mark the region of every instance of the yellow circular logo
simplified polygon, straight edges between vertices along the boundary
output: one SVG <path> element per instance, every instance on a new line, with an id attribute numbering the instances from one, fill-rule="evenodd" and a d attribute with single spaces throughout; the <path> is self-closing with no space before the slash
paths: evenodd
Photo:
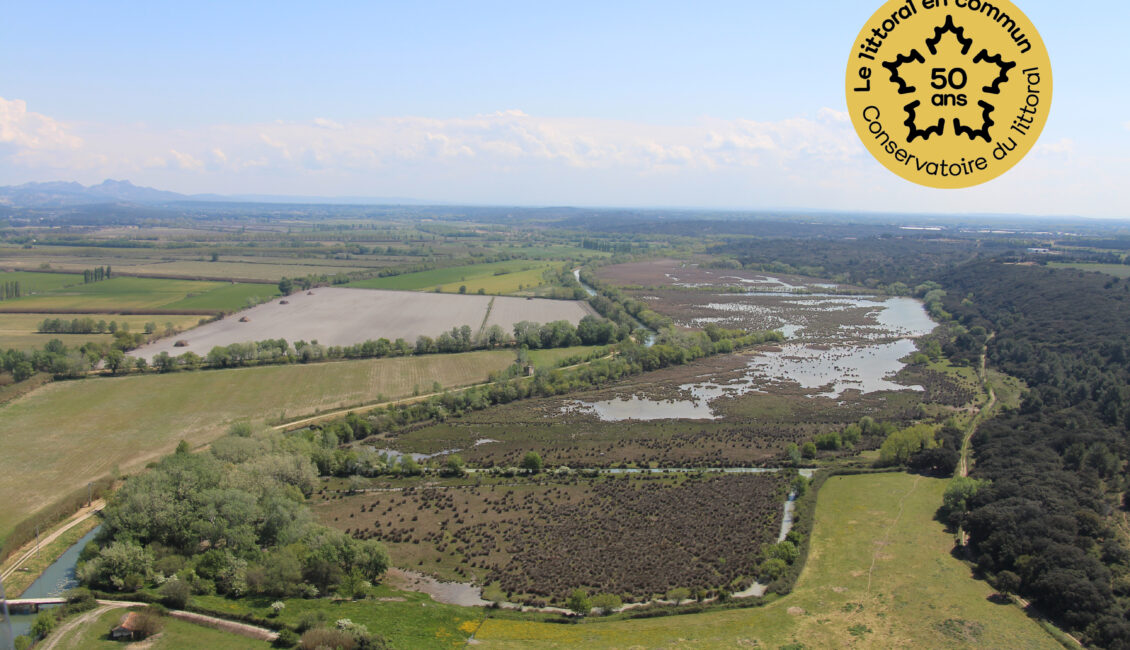
<path id="1" fill-rule="evenodd" d="M 1052 99 L 1052 72 L 1046 48 L 1031 21 L 1008 0 L 890 0 L 866 22 L 851 50 L 846 75 L 847 104 L 855 129 L 870 153 L 891 171 L 910 181 L 935 188 L 963 188 L 996 178 L 1022 159 L 1032 147 L 1046 122 Z"/>

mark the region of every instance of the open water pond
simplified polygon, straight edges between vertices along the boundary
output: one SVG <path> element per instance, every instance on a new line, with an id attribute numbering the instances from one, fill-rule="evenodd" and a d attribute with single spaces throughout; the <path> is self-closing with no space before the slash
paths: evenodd
<path id="1" fill-rule="evenodd" d="M 603 421 L 678 419 L 713 419 L 717 417 L 706 400 L 695 399 L 687 400 L 666 400 L 662 401 L 650 400 L 633 395 L 627 398 L 618 397 L 614 399 L 594 402 L 574 401 L 562 409 L 569 412 L 586 412 L 595 415 Z"/>
<path id="2" fill-rule="evenodd" d="M 787 344 L 779 351 L 769 352 L 754 358 L 749 365 L 751 371 L 765 381 L 791 381 L 807 390 L 830 389 L 816 395 L 838 399 L 846 390 L 856 390 L 863 394 L 887 390 L 925 390 L 919 386 L 908 386 L 896 383 L 888 379 L 906 365 L 899 360 L 917 350 L 912 339 L 900 339 L 894 342 L 872 345 L 835 347 L 825 350 L 808 347 L 802 344 Z"/>

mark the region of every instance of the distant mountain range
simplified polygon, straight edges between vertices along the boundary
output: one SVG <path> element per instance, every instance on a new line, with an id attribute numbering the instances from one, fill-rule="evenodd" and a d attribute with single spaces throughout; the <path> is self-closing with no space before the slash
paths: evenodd
<path id="1" fill-rule="evenodd" d="M 238 202 L 306 204 L 341 204 L 424 205 L 429 203 L 414 199 L 390 197 L 335 197 L 256 195 L 226 195 L 206 194 L 188 195 L 135 185 L 127 180 L 112 180 L 108 179 L 99 184 L 87 186 L 74 182 L 36 182 L 10 186 L 0 186 L 0 203 L 16 207 L 58 207 L 107 203 L 160 204 L 179 202 Z"/>

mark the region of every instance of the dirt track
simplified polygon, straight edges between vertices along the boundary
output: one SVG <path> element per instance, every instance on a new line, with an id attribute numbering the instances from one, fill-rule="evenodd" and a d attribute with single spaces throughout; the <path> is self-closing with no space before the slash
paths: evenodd
<path id="1" fill-rule="evenodd" d="M 105 507 L 105 501 L 97 498 L 92 505 L 83 507 L 64 524 L 40 539 L 37 547 L 42 547 L 48 545 L 64 533 L 96 513 Z M 15 555 L 17 559 L 6 568 L 0 576 L 0 580 L 6 579 L 22 566 L 25 562 L 35 554 L 37 546 L 35 540 L 26 544 L 17 551 Z"/>

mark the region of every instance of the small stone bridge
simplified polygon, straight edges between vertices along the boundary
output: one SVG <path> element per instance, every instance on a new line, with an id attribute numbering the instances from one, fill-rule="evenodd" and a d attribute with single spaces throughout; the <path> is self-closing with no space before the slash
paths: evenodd
<path id="1" fill-rule="evenodd" d="M 11 613 L 34 613 L 38 612 L 41 606 L 50 605 L 61 605 L 66 603 L 66 599 L 61 597 L 47 597 L 43 598 L 15 599 L 6 600 L 8 608 Z"/>

